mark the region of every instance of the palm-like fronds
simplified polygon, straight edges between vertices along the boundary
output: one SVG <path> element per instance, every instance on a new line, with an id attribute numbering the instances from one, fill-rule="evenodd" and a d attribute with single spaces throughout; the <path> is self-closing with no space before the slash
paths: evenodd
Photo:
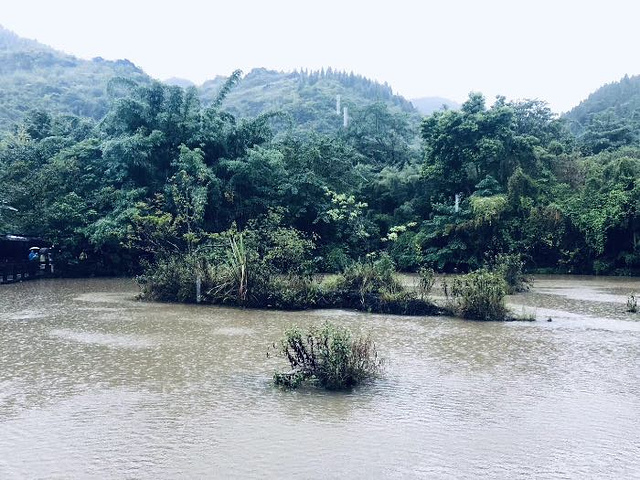
<path id="1" fill-rule="evenodd" d="M 229 93 L 235 86 L 239 82 L 243 72 L 239 69 L 236 69 L 225 82 L 220 89 L 215 99 L 211 105 L 210 109 L 216 110 L 220 108 L 224 100 Z"/>

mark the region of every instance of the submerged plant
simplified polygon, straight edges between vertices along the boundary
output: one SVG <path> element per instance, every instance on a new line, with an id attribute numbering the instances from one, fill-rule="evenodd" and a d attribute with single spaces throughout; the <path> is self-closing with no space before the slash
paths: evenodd
<path id="1" fill-rule="evenodd" d="M 635 313 L 638 312 L 638 301 L 637 296 L 633 293 L 629 295 L 628 295 L 626 304 L 627 308 L 627 312 L 631 313 Z"/>
<path id="2" fill-rule="evenodd" d="M 314 383 L 329 390 L 341 390 L 348 389 L 368 380 L 378 377 L 382 373 L 384 361 L 379 358 L 374 341 L 368 336 L 356 337 L 346 328 L 327 322 L 320 327 L 312 327 L 306 332 L 294 327 L 286 331 L 279 344 L 272 345 L 276 352 L 287 359 L 291 367 L 290 372 L 275 372 L 274 383 L 285 388 L 295 388 L 306 382 Z"/>

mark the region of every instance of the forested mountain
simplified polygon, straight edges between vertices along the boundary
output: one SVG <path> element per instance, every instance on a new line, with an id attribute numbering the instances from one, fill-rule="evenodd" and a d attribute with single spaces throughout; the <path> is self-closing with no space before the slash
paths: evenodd
<path id="1" fill-rule="evenodd" d="M 460 104 L 454 101 L 441 97 L 423 97 L 421 98 L 411 99 L 411 102 L 416 109 L 423 115 L 429 115 L 436 111 L 442 109 L 444 107 L 449 109 L 456 110 L 460 108 Z"/>
<path id="2" fill-rule="evenodd" d="M 7 131 L 14 123 L 22 120 L 27 111 L 36 109 L 45 110 L 52 113 L 69 114 L 99 120 L 105 115 L 110 105 L 108 87 L 110 80 L 116 77 L 124 77 L 138 82 L 147 83 L 151 80 L 144 72 L 127 60 L 108 61 L 98 57 L 89 62 L 55 50 L 32 40 L 26 40 L 5 29 L 0 26 L 0 131 Z"/>
<path id="3" fill-rule="evenodd" d="M 299 71 L 286 73 L 260 68 L 256 68 L 249 72 L 229 94 L 225 101 L 225 109 L 236 116 L 242 118 L 254 117 L 270 111 L 279 111 L 285 114 L 289 123 L 297 129 L 310 130 L 317 132 L 334 132 L 343 126 L 343 107 L 347 107 L 349 118 L 359 117 L 367 107 L 380 102 L 387 106 L 392 113 L 404 113 L 408 121 L 416 126 L 419 121 L 419 114 L 406 99 L 393 93 L 391 87 L 352 73 L 336 71 L 330 69 L 318 71 Z M 205 106 L 210 104 L 227 78 L 219 77 L 203 84 L 199 89 L 202 102 Z M 338 110 L 337 95 L 341 96 Z"/>
<path id="4" fill-rule="evenodd" d="M 98 120 L 105 115 L 113 98 L 122 92 L 113 93 L 113 78 L 121 78 L 147 85 L 152 79 L 128 60 L 108 61 L 98 57 L 90 61 L 68 55 L 34 41 L 21 38 L 0 26 L 0 131 L 8 131 L 12 125 L 22 120 L 29 110 L 45 110 L 51 113 L 71 114 Z M 225 109 L 239 118 L 250 118 L 265 113 L 277 111 L 281 113 L 281 121 L 273 126 L 280 130 L 292 127 L 298 131 L 335 132 L 343 126 L 343 108 L 347 106 L 349 119 L 355 120 L 365 113 L 365 109 L 376 103 L 383 103 L 393 114 L 404 113 L 407 122 L 416 128 L 420 118 L 418 113 L 406 99 L 393 93 L 390 87 L 351 73 L 328 70 L 284 73 L 259 68 L 253 70 L 243 77 L 225 99 Z M 217 77 L 196 88 L 204 105 L 208 106 L 216 98 L 227 77 Z M 171 78 L 164 83 L 184 88 L 195 87 L 190 80 Z M 337 94 L 341 96 L 339 114 L 336 110 Z"/>
<path id="5" fill-rule="evenodd" d="M 591 153 L 597 153 L 601 151 L 628 145 L 637 145 L 640 141 L 640 76 L 625 76 L 619 81 L 605 85 L 594 92 L 577 106 L 565 115 L 570 129 L 577 136 L 584 150 Z"/>

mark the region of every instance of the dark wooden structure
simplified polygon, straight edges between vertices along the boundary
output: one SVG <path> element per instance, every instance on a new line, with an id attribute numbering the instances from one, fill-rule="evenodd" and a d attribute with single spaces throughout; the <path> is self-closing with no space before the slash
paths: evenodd
<path id="1" fill-rule="evenodd" d="M 0 284 L 15 282 L 38 278 L 48 276 L 52 276 L 54 272 L 53 249 L 51 244 L 40 238 L 28 237 L 13 235 L 0 235 Z M 35 247 L 38 249 L 38 254 L 31 260 L 29 260 L 29 251 Z"/>

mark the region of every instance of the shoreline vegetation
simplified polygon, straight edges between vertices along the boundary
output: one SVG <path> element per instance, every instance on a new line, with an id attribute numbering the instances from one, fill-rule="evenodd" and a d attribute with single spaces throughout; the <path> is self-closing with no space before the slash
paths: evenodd
<path id="1" fill-rule="evenodd" d="M 352 263 L 340 272 L 327 276 L 317 273 L 307 258 L 314 245 L 294 230 L 289 229 L 271 244 L 267 245 L 262 231 L 228 231 L 207 249 L 184 255 L 168 255 L 147 266 L 145 273 L 137 278 L 141 291 L 140 298 L 148 300 L 224 305 L 237 307 L 286 310 L 329 309 L 351 309 L 371 313 L 416 316 L 457 316 L 471 320 L 490 321 L 525 320 L 515 316 L 505 306 L 505 296 L 509 293 L 526 290 L 532 282 L 522 274 L 523 263 L 517 256 L 509 255 L 498 256 L 485 268 L 453 279 L 450 284 L 444 279 L 442 287 L 445 299 L 443 304 L 437 304 L 431 296 L 435 281 L 435 271 L 429 268 L 420 268 L 416 285 L 411 289 L 401 283 L 395 265 L 389 256 L 383 252 Z"/>

